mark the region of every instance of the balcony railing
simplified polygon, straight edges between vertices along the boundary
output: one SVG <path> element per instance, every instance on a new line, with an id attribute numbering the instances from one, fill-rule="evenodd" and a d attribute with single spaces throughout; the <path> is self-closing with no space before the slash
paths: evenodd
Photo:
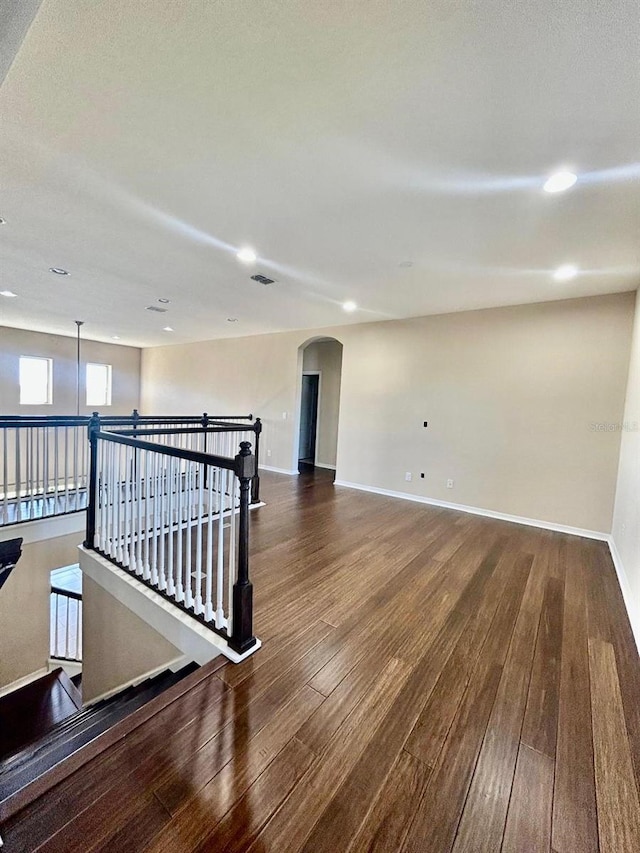
<path id="1" fill-rule="evenodd" d="M 225 638 L 232 649 L 241 655 L 257 643 L 252 633 L 252 588 L 249 578 L 249 514 L 252 484 L 258 467 L 249 441 L 241 441 L 236 454 L 231 445 L 239 424 L 192 426 L 187 423 L 166 427 L 138 422 L 135 428 L 104 429 L 96 416 L 90 426 L 90 453 L 86 548 L 96 551 Z M 211 447 L 225 452 L 212 454 Z"/>
<path id="2" fill-rule="evenodd" d="M 30 417 L 1 416 L 0 421 L 0 526 L 81 511 L 87 508 L 87 493 L 89 474 L 89 454 L 88 431 L 92 418 L 76 416 Z M 219 455 L 231 456 L 242 438 L 250 438 L 257 460 L 262 426 L 259 418 L 254 420 L 252 415 L 232 416 L 141 416 L 135 409 L 131 416 L 106 416 L 100 419 L 101 429 L 115 432 L 132 431 L 151 441 L 167 443 L 171 446 Z M 256 466 L 256 474 L 251 485 L 251 503 L 260 502 L 260 484 Z M 165 430 L 162 438 L 157 430 Z"/>

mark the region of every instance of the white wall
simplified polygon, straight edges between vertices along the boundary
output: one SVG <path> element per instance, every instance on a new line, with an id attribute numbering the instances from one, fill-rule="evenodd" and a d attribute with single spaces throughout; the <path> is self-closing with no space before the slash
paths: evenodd
<path id="1" fill-rule="evenodd" d="M 636 299 L 634 330 L 624 414 L 621 426 L 621 444 L 612 534 L 619 562 L 622 566 L 624 574 L 622 583 L 637 641 L 640 648 L 640 294 Z"/>
<path id="2" fill-rule="evenodd" d="M 72 415 L 76 413 L 76 340 L 72 338 L 0 326 L 0 414 L 8 414 L 28 416 L 45 415 Z M 87 362 L 112 364 L 112 406 L 101 410 L 110 414 L 129 414 L 135 408 L 139 408 L 140 392 L 140 367 L 141 351 L 136 348 L 91 341 L 81 341 L 81 362 L 80 415 L 90 414 L 95 407 L 86 407 L 85 367 Z M 44 406 L 25 406 L 19 404 L 19 359 L 21 355 L 34 356 L 53 359 L 53 404 Z"/>
<path id="3" fill-rule="evenodd" d="M 622 421 L 633 320 L 634 293 L 613 295 L 333 328 L 214 341 L 144 350 L 142 361 L 142 400 L 145 411 L 170 413 L 184 411 L 253 412 L 264 418 L 264 462 L 275 467 L 293 470 L 300 346 L 317 337 L 334 337 L 343 343 L 342 378 L 337 465 L 339 480 L 565 525 L 608 533 L 611 527 L 621 433 L 599 430 L 595 424 Z M 445 488 L 448 477 L 455 481 L 454 489 Z M 413 473 L 413 481 L 405 482 L 406 471 Z"/>
<path id="4" fill-rule="evenodd" d="M 303 371 L 318 371 L 320 375 L 320 392 L 316 440 L 316 463 L 321 466 L 336 467 L 342 360 L 342 346 L 337 340 L 312 342 L 303 351 Z"/>

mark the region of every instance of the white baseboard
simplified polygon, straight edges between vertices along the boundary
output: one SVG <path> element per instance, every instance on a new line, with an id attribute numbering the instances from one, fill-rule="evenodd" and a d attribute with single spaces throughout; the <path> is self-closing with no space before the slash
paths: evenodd
<path id="1" fill-rule="evenodd" d="M 292 470 L 275 467 L 272 466 L 260 465 L 259 468 L 261 470 L 282 474 L 294 476 L 299 474 L 299 470 Z"/>
<path id="2" fill-rule="evenodd" d="M 610 534 L 541 520 L 507 514 L 482 508 L 453 503 L 404 492 L 400 492 L 353 483 L 340 480 L 336 480 L 334 485 L 425 504 L 505 521 L 554 531 L 596 540 L 609 541 Z"/>
<path id="3" fill-rule="evenodd" d="M 333 465 L 319 462 L 315 462 L 313 467 L 315 467 L 332 470 L 335 471 L 337 466 Z"/>
<path id="4" fill-rule="evenodd" d="M 48 670 L 46 666 L 6 685 L 0 689 L 0 697 L 4 696 L 48 674 Z"/>
<path id="5" fill-rule="evenodd" d="M 619 584 L 635 641 L 637 650 L 640 654 L 640 613 L 633 599 L 630 586 L 623 562 L 612 535 L 608 535 L 607 540 L 611 556 L 616 572 Z"/>
<path id="6" fill-rule="evenodd" d="M 93 698 L 84 704 L 87 707 L 109 698 L 131 686 L 135 686 L 166 671 L 168 669 L 175 672 L 185 666 L 190 662 L 187 656 L 181 655 L 163 665 L 154 668 L 136 677 L 136 678 L 123 683 Z"/>

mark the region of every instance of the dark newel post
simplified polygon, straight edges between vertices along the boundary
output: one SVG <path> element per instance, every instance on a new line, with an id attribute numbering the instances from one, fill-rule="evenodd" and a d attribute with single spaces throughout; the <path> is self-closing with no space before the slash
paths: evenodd
<path id="1" fill-rule="evenodd" d="M 260 488 L 259 465 L 260 434 L 262 430 L 261 418 L 256 418 L 253 428 L 255 435 L 255 474 L 252 481 L 251 492 L 251 503 L 255 504 L 260 502 Z"/>
<path id="2" fill-rule="evenodd" d="M 100 420 L 98 412 L 93 412 L 89 422 L 88 430 L 88 434 L 90 445 L 90 459 L 87 512 L 86 523 L 86 536 L 84 544 L 86 548 L 94 549 L 95 529 L 95 524 L 97 508 L 96 501 L 97 465 L 97 460 L 98 440 L 97 435 L 100 430 Z"/>
<path id="3" fill-rule="evenodd" d="M 132 415 L 133 429 L 135 432 L 137 429 L 137 425 L 139 418 L 139 413 L 137 409 L 133 409 Z"/>
<path id="4" fill-rule="evenodd" d="M 253 591 L 249 576 L 249 504 L 251 481 L 255 471 L 255 458 L 251 453 L 251 443 L 244 441 L 240 443 L 240 453 L 235 458 L 235 472 L 240 481 L 240 504 L 237 578 L 233 588 L 233 631 L 229 643 L 230 647 L 240 654 L 245 652 L 255 644 L 256 640 L 253 634 L 252 616 L 253 604 Z"/>
<path id="5" fill-rule="evenodd" d="M 209 424 L 209 415 L 205 412 L 201 419 L 201 426 L 205 429 L 204 438 L 204 453 L 207 453 L 208 441 L 208 435 L 207 431 Z"/>

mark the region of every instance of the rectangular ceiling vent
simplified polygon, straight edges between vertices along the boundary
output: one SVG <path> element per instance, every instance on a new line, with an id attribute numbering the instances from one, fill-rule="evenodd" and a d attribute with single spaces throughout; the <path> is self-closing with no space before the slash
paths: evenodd
<path id="1" fill-rule="evenodd" d="M 147 306 L 146 309 L 147 310 L 158 313 L 166 313 L 168 309 L 151 305 L 153 306 Z"/>
<path id="2" fill-rule="evenodd" d="M 274 280 L 267 277 L 261 274 L 258 274 L 251 276 L 251 279 L 260 283 L 264 285 L 269 285 L 275 282 Z"/>

